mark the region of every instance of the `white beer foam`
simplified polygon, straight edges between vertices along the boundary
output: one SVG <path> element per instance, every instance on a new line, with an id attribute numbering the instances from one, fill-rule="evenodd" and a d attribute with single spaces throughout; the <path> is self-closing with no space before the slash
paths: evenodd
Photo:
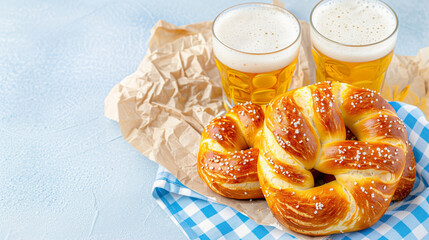
<path id="1" fill-rule="evenodd" d="M 361 47 L 351 47 L 339 45 L 331 42 L 325 39 L 312 29 L 311 33 L 313 45 L 324 54 L 328 56 L 339 60 L 351 62 L 360 62 L 378 59 L 386 55 L 394 49 L 396 41 L 396 32 L 392 37 L 388 38 L 395 30 L 397 23 L 395 14 L 384 3 L 374 0 L 333 0 L 322 2 L 314 11 L 311 18 L 314 27 L 320 34 L 329 39 L 345 45 L 365 45 L 377 43 L 378 44 Z"/>
<path id="2" fill-rule="evenodd" d="M 249 4 L 234 8 L 225 12 L 218 17 L 215 22 L 213 28 L 215 36 L 213 39 L 213 47 L 214 53 L 217 59 L 229 67 L 241 71 L 253 73 L 259 73 L 273 71 L 281 68 L 292 62 L 297 56 L 300 44 L 300 39 L 295 42 L 300 33 L 300 27 L 299 23 L 293 15 L 286 11 L 272 5 L 259 5 Z"/>

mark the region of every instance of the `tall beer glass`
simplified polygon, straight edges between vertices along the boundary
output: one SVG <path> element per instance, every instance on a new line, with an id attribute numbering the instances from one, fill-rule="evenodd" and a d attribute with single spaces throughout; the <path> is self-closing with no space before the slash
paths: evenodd
<path id="1" fill-rule="evenodd" d="M 219 71 L 222 83 L 225 108 L 229 109 L 238 103 L 250 101 L 257 104 L 264 105 L 277 95 L 287 91 L 296 67 L 301 37 L 301 30 L 299 22 L 296 17 L 286 10 L 275 5 L 259 3 L 250 3 L 234 6 L 224 11 L 217 16 L 213 24 L 213 48 L 216 64 Z"/>
<path id="2" fill-rule="evenodd" d="M 384 80 L 385 73 L 391 60 L 396 42 L 397 37 L 398 21 L 396 14 L 387 4 L 377 0 L 323 0 L 316 5 L 311 14 L 310 19 L 311 27 L 312 51 L 316 66 L 316 81 L 334 80 L 351 84 L 360 87 L 380 91 Z"/>

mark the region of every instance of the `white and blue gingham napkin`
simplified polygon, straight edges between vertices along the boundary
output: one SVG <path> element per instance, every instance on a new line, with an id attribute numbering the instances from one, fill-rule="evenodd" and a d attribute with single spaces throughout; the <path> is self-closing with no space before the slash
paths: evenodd
<path id="1" fill-rule="evenodd" d="M 260 225 L 234 209 L 230 207 L 209 201 L 208 198 L 193 191 L 182 184 L 170 173 L 160 165 L 152 193 L 158 204 L 169 213 L 172 220 L 179 226 L 189 239 L 295 239 L 295 237 L 271 226 Z M 429 124 L 422 113 L 417 107 L 397 102 L 390 102 L 400 118 L 404 121 L 417 163 L 416 167 L 417 173 L 415 185 L 409 196 L 401 202 L 395 204 L 393 208 L 382 216 L 380 220 L 371 227 L 361 231 L 349 233 L 331 235 L 326 238 L 335 239 L 429 239 Z"/>

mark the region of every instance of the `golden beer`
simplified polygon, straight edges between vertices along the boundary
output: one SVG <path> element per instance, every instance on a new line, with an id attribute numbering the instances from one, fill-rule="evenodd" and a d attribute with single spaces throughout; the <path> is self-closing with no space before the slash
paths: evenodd
<path id="1" fill-rule="evenodd" d="M 358 87 L 371 89 L 377 91 L 381 89 L 385 74 L 393 55 L 393 50 L 387 55 L 379 59 L 365 62 L 345 62 L 331 58 L 325 55 L 313 47 L 312 52 L 316 67 L 316 82 L 327 81 L 337 81 L 351 84 Z"/>
<path id="2" fill-rule="evenodd" d="M 398 22 L 396 14 L 389 6 L 382 2 L 377 0 L 363 0 L 359 1 L 349 0 L 325 0 L 320 2 L 313 10 L 310 17 L 312 46 L 312 52 L 316 67 L 316 81 L 338 81 L 348 83 L 360 87 L 380 91 L 384 81 L 385 73 L 389 65 L 393 55 L 393 51 L 396 43 Z"/>
<path id="3" fill-rule="evenodd" d="M 296 67 L 301 36 L 300 22 L 291 13 L 284 9 L 270 4 L 256 3 L 249 3 L 235 6 L 223 11 L 215 20 L 213 24 L 213 48 L 216 64 L 220 74 L 223 90 L 224 108 L 229 109 L 236 104 L 250 101 L 260 105 L 264 105 L 277 95 L 286 92 L 290 85 L 292 77 Z"/>
<path id="4" fill-rule="evenodd" d="M 275 96 L 286 92 L 289 88 L 293 74 L 295 70 L 298 58 L 296 57 L 293 62 L 281 69 L 264 73 L 251 73 L 241 72 L 230 68 L 215 58 L 216 64 L 219 71 L 225 96 L 227 101 L 235 104 L 249 101 L 261 105 L 265 105 Z"/>

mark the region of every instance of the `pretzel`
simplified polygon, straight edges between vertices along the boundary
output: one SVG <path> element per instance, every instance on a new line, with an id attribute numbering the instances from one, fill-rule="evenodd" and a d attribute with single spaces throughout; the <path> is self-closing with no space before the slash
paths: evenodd
<path id="1" fill-rule="evenodd" d="M 414 183 L 415 171 L 415 162 L 407 140 L 407 134 L 403 123 L 397 116 L 394 110 L 383 98 L 373 91 L 358 88 L 347 84 L 334 82 L 324 82 L 291 91 L 272 100 L 265 110 L 265 121 L 260 140 L 258 144 L 259 149 L 258 172 L 260 183 L 268 205 L 276 218 L 284 225 L 294 231 L 309 235 L 321 235 L 360 230 L 368 227 L 377 222 L 387 209 L 400 182 L 400 188 L 394 196 L 398 199 L 405 197 L 411 190 Z M 336 177 L 334 181 L 315 187 L 311 169 Z M 358 140 L 346 140 L 346 127 L 348 127 Z M 406 173 L 402 175 L 407 161 Z"/>
<path id="2" fill-rule="evenodd" d="M 214 191 L 223 196 L 231 198 L 242 199 L 263 198 L 263 196 L 258 179 L 257 168 L 257 161 L 259 153 L 258 149 L 254 147 L 262 128 L 264 120 L 264 116 L 262 108 L 254 104 L 246 103 L 234 106 L 225 116 L 214 118 L 205 128 L 202 134 L 197 163 L 198 172 L 203 181 Z"/>
<path id="3" fill-rule="evenodd" d="M 249 103 L 235 106 L 224 116 L 213 119 L 203 131 L 197 163 L 199 174 L 205 183 L 214 191 L 225 197 L 241 199 L 261 198 L 264 196 L 259 188 L 258 175 L 266 198 L 275 217 L 284 225 L 295 231 L 310 235 L 319 235 L 363 229 L 375 223 L 386 210 L 391 200 L 401 200 L 409 194 L 414 184 L 416 171 L 414 157 L 401 120 L 396 115 L 392 107 L 377 94 L 368 90 L 359 89 L 346 84 L 325 82 L 289 92 L 275 99 L 268 105 L 264 121 L 264 114 L 260 106 Z"/>
<path id="4" fill-rule="evenodd" d="M 392 201 L 398 201 L 402 200 L 406 197 L 407 197 L 413 188 L 415 180 L 416 174 L 416 164 L 413 152 L 410 144 L 408 143 L 406 156 L 406 160 L 404 170 L 395 192 L 393 196 Z"/>

